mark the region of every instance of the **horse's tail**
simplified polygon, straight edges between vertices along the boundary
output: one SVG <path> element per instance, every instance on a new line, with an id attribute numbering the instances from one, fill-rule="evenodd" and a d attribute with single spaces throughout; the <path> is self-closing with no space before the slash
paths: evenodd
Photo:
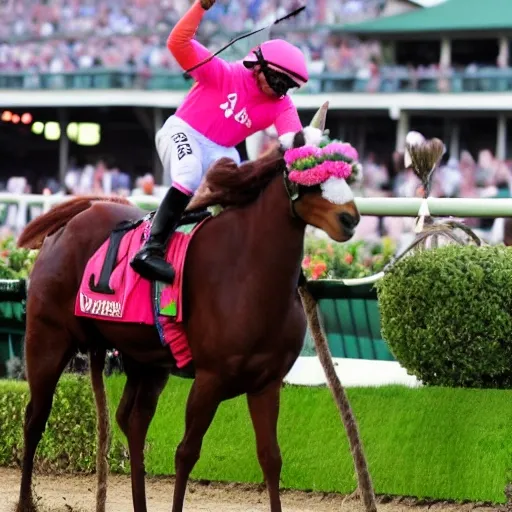
<path id="1" fill-rule="evenodd" d="M 95 197 L 83 196 L 73 198 L 57 205 L 44 214 L 36 218 L 25 227 L 20 236 L 17 243 L 19 247 L 31 249 L 39 249 L 42 245 L 44 240 L 47 236 L 51 235 L 67 224 L 73 218 L 82 212 L 90 208 L 93 202 L 113 202 L 127 205 L 131 204 L 128 200 L 122 197 Z"/>
<path id="2" fill-rule="evenodd" d="M 95 398 L 97 417 L 97 448 L 96 465 L 97 481 L 96 504 L 96 512 L 105 512 L 108 478 L 108 456 L 110 441 L 110 427 L 108 406 L 103 378 L 103 374 L 106 352 L 104 348 L 90 351 L 90 366 L 92 386 Z"/>

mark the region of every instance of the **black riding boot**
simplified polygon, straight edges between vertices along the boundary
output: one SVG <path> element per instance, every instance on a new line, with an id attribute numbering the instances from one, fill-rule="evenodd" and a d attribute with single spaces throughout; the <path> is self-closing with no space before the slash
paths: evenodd
<path id="1" fill-rule="evenodd" d="M 177 227 L 182 215 L 190 200 L 190 196 L 173 187 L 171 187 L 162 201 L 153 219 L 149 237 L 146 243 L 143 247 L 134 257 L 130 263 L 131 267 L 144 278 L 151 281 L 159 281 L 172 284 L 175 276 L 175 272 L 173 268 L 165 259 L 165 255 L 168 241 Z"/>

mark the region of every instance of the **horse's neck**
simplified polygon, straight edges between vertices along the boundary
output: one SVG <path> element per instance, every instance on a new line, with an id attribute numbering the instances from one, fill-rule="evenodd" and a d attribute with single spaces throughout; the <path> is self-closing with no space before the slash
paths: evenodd
<path id="1" fill-rule="evenodd" d="M 285 281 L 289 281 L 296 284 L 300 270 L 301 258 L 304 244 L 305 226 L 302 220 L 292 217 L 290 200 L 286 191 L 282 174 L 279 174 L 267 187 L 255 203 L 251 205 L 248 214 L 247 246 L 249 250 L 258 255 L 258 268 L 263 270 L 263 278 L 271 284 Z"/>

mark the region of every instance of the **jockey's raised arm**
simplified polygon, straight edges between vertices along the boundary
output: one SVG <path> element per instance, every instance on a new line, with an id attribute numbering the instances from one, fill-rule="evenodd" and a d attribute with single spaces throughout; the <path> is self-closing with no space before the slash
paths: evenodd
<path id="1" fill-rule="evenodd" d="M 204 1 L 196 0 L 190 8 L 178 22 L 173 29 L 170 34 L 167 41 L 167 47 L 182 69 L 185 71 L 195 66 L 204 60 L 211 56 L 211 52 L 194 38 L 198 28 L 207 10 L 202 6 L 208 4 Z M 222 79 L 222 73 L 228 72 L 229 67 L 227 62 L 222 59 L 214 56 L 210 61 L 200 66 L 188 74 L 198 81 L 206 81 L 217 82 Z M 212 1 L 209 6 L 213 5 Z"/>

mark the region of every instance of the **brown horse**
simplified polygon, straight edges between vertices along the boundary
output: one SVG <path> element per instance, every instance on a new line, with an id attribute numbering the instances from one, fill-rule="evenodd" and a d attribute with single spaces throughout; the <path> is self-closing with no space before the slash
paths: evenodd
<path id="1" fill-rule="evenodd" d="M 185 266 L 186 330 L 194 361 L 195 376 L 186 407 L 186 431 L 175 455 L 176 477 L 172 512 L 182 512 L 188 477 L 199 457 L 203 438 L 221 402 L 245 393 L 256 436 L 257 453 L 269 493 L 271 512 L 280 512 L 279 480 L 282 462 L 277 437 L 280 390 L 283 379 L 299 356 L 306 330 L 306 319 L 297 290 L 300 275 L 306 224 L 317 226 L 339 242 L 349 239 L 360 219 L 354 200 L 349 199 L 343 204 L 334 204 L 324 198 L 320 187 L 301 187 L 294 193 L 281 150 L 238 167 L 231 160 L 221 159 L 207 173 L 208 193 L 194 207 L 220 203 L 226 207 L 219 215 L 207 222 L 191 241 Z M 78 318 L 74 314 L 74 304 L 86 263 L 120 221 L 141 219 L 143 212 L 132 206 L 76 197 L 56 207 L 27 226 L 19 241 L 21 246 L 41 249 L 31 275 L 28 295 L 25 355 L 30 394 L 24 426 L 25 443 L 18 512 L 34 511 L 31 488 L 34 455 L 48 418 L 56 385 L 66 365 L 77 350 L 91 352 L 93 384 L 99 410 L 103 417 L 99 419 L 101 445 L 106 445 L 105 402 L 101 371 L 106 347 L 116 347 L 123 355 L 126 366 L 127 381 L 116 417 L 129 445 L 134 512 L 146 512 L 145 477 L 143 450 L 146 436 L 160 394 L 167 382 L 172 362 L 169 350 L 162 345 L 155 327 Z M 103 448 L 98 451 L 99 477 L 106 481 L 105 453 Z M 98 489 L 97 510 L 104 510 L 106 490 L 105 486 Z M 294 147 L 305 144 L 307 129 L 295 136 Z M 325 110 L 320 129 L 325 125 Z"/>

